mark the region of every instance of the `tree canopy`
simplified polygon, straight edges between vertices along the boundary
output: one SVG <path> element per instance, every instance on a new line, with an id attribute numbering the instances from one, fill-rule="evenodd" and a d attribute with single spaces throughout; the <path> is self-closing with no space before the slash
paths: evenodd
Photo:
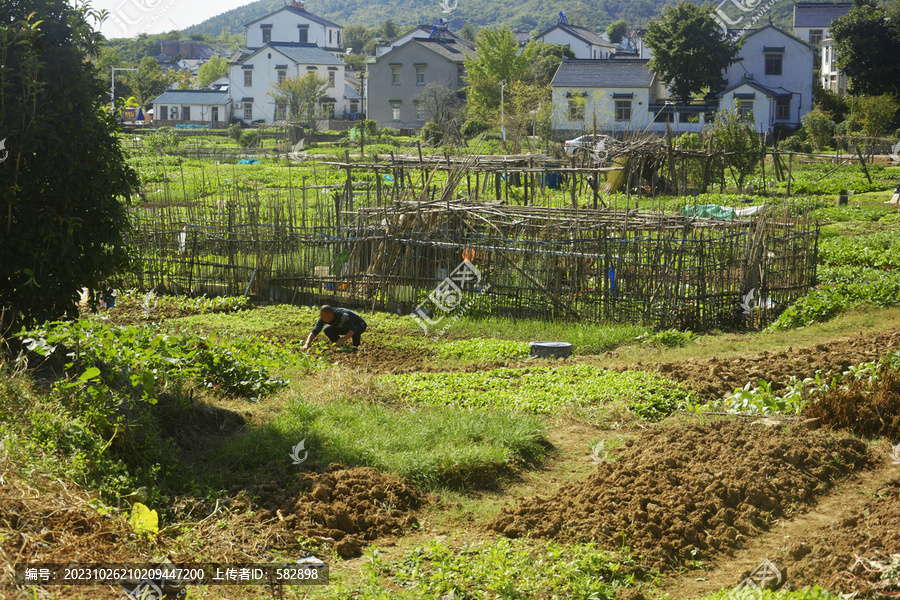
<path id="1" fill-rule="evenodd" d="M 513 37 L 512 31 L 508 28 L 492 29 L 484 28 L 478 32 L 476 39 L 477 55 L 466 60 L 468 102 L 481 110 L 495 110 L 499 108 L 501 99 L 501 82 L 505 80 L 508 85 L 523 76 L 535 56 L 536 46 L 532 41 L 520 53 L 518 44 Z"/>
<path id="2" fill-rule="evenodd" d="M 136 175 L 126 164 L 115 131 L 115 119 L 105 111 L 108 91 L 92 64 L 84 60 L 86 55 L 97 55 L 101 39 L 88 22 L 97 15 L 84 3 L 75 8 L 66 0 L 5 0 L 0 6 L 0 55 L 4 56 L 5 74 L 0 83 L 0 131 L 5 139 L 5 151 L 0 151 L 0 258 L 0 334 L 19 324 L 28 325 L 77 313 L 76 303 L 82 286 L 97 289 L 128 262 L 123 233 L 128 225 L 125 204 L 138 185 Z"/>
<path id="3" fill-rule="evenodd" d="M 278 104 L 282 104 L 286 108 L 288 118 L 293 121 L 313 122 L 316 117 L 316 108 L 320 99 L 328 88 L 329 82 L 328 78 L 319 78 L 314 71 L 305 75 L 296 77 L 286 77 L 279 82 L 271 83 L 272 90 L 268 94 Z"/>
<path id="4" fill-rule="evenodd" d="M 717 89 L 727 68 L 736 61 L 739 47 L 723 38 L 720 29 L 706 7 L 682 0 L 677 4 L 669 5 L 659 17 L 649 23 L 644 41 L 653 54 L 648 66 L 681 102 L 688 102 L 694 94 L 706 88 Z"/>
<path id="5" fill-rule="evenodd" d="M 198 73 L 198 84 L 200 88 L 205 88 L 218 79 L 228 74 L 229 69 L 227 59 L 220 56 L 215 56 L 199 67 Z"/>
<path id="6" fill-rule="evenodd" d="M 873 0 L 856 0 L 847 15 L 834 20 L 831 25 L 830 32 L 835 44 L 837 66 L 849 79 L 849 91 L 854 94 L 877 95 L 889 93 L 900 95 L 900 30 L 900 3 L 896 3 L 886 12 Z"/>

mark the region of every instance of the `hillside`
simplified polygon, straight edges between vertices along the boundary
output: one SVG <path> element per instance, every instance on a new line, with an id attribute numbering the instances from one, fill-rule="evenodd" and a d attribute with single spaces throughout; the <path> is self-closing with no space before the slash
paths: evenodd
<path id="1" fill-rule="evenodd" d="M 459 29 L 467 20 L 477 27 L 506 25 L 527 31 L 545 28 L 556 22 L 558 11 L 565 11 L 571 23 L 592 27 L 604 27 L 615 19 L 624 18 L 632 25 L 644 25 L 670 0 L 567 0 L 557 3 L 549 3 L 542 0 L 459 0 L 457 8 L 448 14 L 442 12 L 440 0 L 430 0 L 426 3 L 409 0 L 376 0 L 365 3 L 346 0 L 310 0 L 306 5 L 310 12 L 344 25 L 359 25 L 375 27 L 390 19 L 401 28 L 422 23 L 432 23 L 443 17 L 449 17 L 451 29 Z M 234 34 L 242 32 L 244 24 L 271 12 L 284 4 L 284 0 L 258 0 L 251 4 L 220 14 L 186 30 L 188 34 L 201 33 L 217 35 L 228 26 Z M 448 0 L 450 7 L 458 0 Z"/>

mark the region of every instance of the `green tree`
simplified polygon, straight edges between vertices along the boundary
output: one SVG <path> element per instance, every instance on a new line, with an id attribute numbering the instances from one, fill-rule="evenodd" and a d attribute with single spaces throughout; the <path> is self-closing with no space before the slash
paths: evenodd
<path id="1" fill-rule="evenodd" d="M 328 87 L 328 79 L 319 77 L 313 72 L 303 76 L 293 77 L 287 77 L 280 81 L 271 84 L 272 89 L 268 94 L 277 104 L 281 104 L 286 108 L 288 118 L 293 121 L 304 121 L 310 125 L 314 124 L 316 116 L 316 106 Z"/>
<path id="2" fill-rule="evenodd" d="M 103 37 L 92 28 L 100 15 L 82 2 L 77 8 L 65 0 L 8 0 L 0 4 L 0 54 L 5 68 L 0 83 L 0 128 L 6 147 L 0 172 L 0 334 L 22 325 L 29 326 L 47 320 L 77 315 L 77 300 L 82 286 L 97 289 L 127 264 L 128 254 L 122 236 L 128 225 L 125 203 L 137 187 L 137 176 L 127 165 L 116 135 L 115 121 L 105 109 L 108 91 L 94 65 L 83 58 L 97 55 Z"/>
<path id="3" fill-rule="evenodd" d="M 153 99 L 163 93 L 175 80 L 175 74 L 171 72 L 167 72 L 162 70 L 157 60 L 151 57 L 145 57 L 141 61 L 138 67 L 138 72 L 134 74 L 132 88 L 135 94 L 144 108 L 149 108 L 149 105 Z"/>
<path id="4" fill-rule="evenodd" d="M 218 79 L 228 74 L 229 69 L 227 60 L 223 57 L 219 56 L 215 56 L 201 66 L 198 71 L 198 84 L 200 88 L 205 88 Z"/>
<path id="5" fill-rule="evenodd" d="M 849 101 L 851 109 L 852 120 L 858 124 L 863 134 L 874 138 L 886 133 L 894 120 L 900 107 L 891 95 L 885 94 L 880 96 L 859 96 L 851 97 Z"/>
<path id="6" fill-rule="evenodd" d="M 527 83 L 542 87 L 550 84 L 562 60 L 575 58 L 575 54 L 568 46 L 541 42 L 534 42 L 534 53 L 531 61 L 522 77 Z"/>
<path id="7" fill-rule="evenodd" d="M 819 150 L 828 146 L 834 137 L 835 129 L 835 125 L 829 113 L 816 107 L 801 118 L 802 126 L 814 148 Z"/>
<path id="8" fill-rule="evenodd" d="M 399 36 L 399 31 L 397 27 L 391 19 L 387 19 L 381 26 L 381 39 L 392 40 Z"/>
<path id="9" fill-rule="evenodd" d="M 862 94 L 876 96 L 886 93 L 900 94 L 900 21 L 900 11 L 895 3 L 891 16 L 897 17 L 886 21 L 887 13 L 873 0 L 856 0 L 848 14 L 833 21 L 829 31 L 834 40 L 837 66 L 849 79 L 849 91 L 854 94 Z"/>
<path id="10" fill-rule="evenodd" d="M 475 41 L 477 35 L 477 31 L 473 25 L 467 20 L 458 33 L 460 37 L 471 41 Z"/>
<path id="11" fill-rule="evenodd" d="M 466 60 L 467 80 L 467 99 L 471 111 L 477 116 L 480 112 L 482 117 L 499 110 L 501 98 L 501 82 L 505 81 L 508 86 L 524 76 L 536 52 L 535 42 L 531 42 L 520 52 L 519 46 L 513 37 L 511 29 L 507 27 L 499 29 L 482 28 L 476 37 L 477 55 Z"/>
<path id="12" fill-rule="evenodd" d="M 691 99 L 692 95 L 706 88 L 718 89 L 725 69 L 737 61 L 739 47 L 722 38 L 720 29 L 710 14 L 709 8 L 682 0 L 677 4 L 669 5 L 659 17 L 649 23 L 644 41 L 653 54 L 649 62 L 650 69 L 669 87 L 676 98 L 685 103 Z"/>
<path id="13" fill-rule="evenodd" d="M 618 20 L 609 24 L 606 30 L 607 35 L 610 42 L 617 45 L 621 43 L 627 31 L 627 23 L 623 20 Z"/>
<path id="14" fill-rule="evenodd" d="M 350 25 L 344 29 L 344 42 L 347 48 L 352 49 L 353 53 L 359 54 L 363 52 L 367 43 L 375 37 L 372 30 L 360 25 Z"/>
<path id="15" fill-rule="evenodd" d="M 720 109 L 710 130 L 710 134 L 718 148 L 727 154 L 725 161 L 737 186 L 743 190 L 746 177 L 752 175 L 758 166 L 763 148 L 763 142 L 761 137 L 754 129 L 752 111 L 749 118 L 741 118 L 739 107 L 735 107 L 731 109 Z"/>

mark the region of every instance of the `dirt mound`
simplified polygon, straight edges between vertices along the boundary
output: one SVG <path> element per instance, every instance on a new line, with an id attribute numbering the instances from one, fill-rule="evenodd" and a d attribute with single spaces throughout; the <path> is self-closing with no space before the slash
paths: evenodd
<path id="1" fill-rule="evenodd" d="M 881 573 L 868 570 L 856 562 L 856 556 L 869 560 L 880 554 L 883 561 L 886 555 L 900 554 L 900 479 L 894 479 L 862 506 L 845 514 L 840 521 L 829 524 L 825 529 L 795 540 L 779 560 L 786 565 L 789 579 L 795 587 L 816 584 L 844 593 L 856 591 L 865 592 L 873 589 L 873 585 L 881 585 L 880 592 L 900 592 L 900 576 L 896 568 L 890 581 L 881 580 Z"/>
<path id="2" fill-rule="evenodd" d="M 670 379 L 687 383 L 705 398 L 720 398 L 733 392 L 747 383 L 761 378 L 779 385 L 773 385 L 773 389 L 781 389 L 791 376 L 802 378 L 811 377 L 817 372 L 843 371 L 851 365 L 874 360 L 900 345 L 900 331 L 872 334 L 861 334 L 847 340 L 840 340 L 803 348 L 790 348 L 781 352 L 763 352 L 758 354 L 733 357 L 663 363 L 656 366 L 656 371 Z M 638 365 L 628 368 L 648 368 Z"/>
<path id="3" fill-rule="evenodd" d="M 692 425 L 655 430 L 625 444 L 628 448 L 618 461 L 604 463 L 584 481 L 566 486 L 550 498 L 534 498 L 515 508 L 505 508 L 488 527 L 510 537 L 529 535 L 566 541 L 593 540 L 615 549 L 626 543 L 636 555 L 643 555 L 651 568 L 665 569 L 693 559 L 707 559 L 719 552 L 730 553 L 748 536 L 767 528 L 771 518 L 785 514 L 800 504 L 813 502 L 815 497 L 831 487 L 832 479 L 866 465 L 869 460 L 865 443 L 849 437 L 839 438 L 793 426 L 790 430 L 724 421 L 707 425 Z"/>
<path id="4" fill-rule="evenodd" d="M 303 473 L 289 490 L 274 493 L 263 505 L 267 510 L 259 512 L 262 520 L 277 518 L 283 527 L 297 534 L 333 543 L 334 550 L 341 556 L 347 558 L 359 556 L 367 542 L 408 529 L 418 522 L 410 511 L 421 506 L 426 501 L 422 494 L 399 478 L 387 476 L 373 468 L 365 467 L 347 468 L 340 465 L 330 465 L 325 473 Z"/>
<path id="5" fill-rule="evenodd" d="M 423 370 L 423 361 L 434 354 L 431 350 L 422 348 L 406 349 L 382 345 L 377 341 L 364 339 L 361 352 L 347 352 L 331 345 L 327 345 L 326 354 L 331 362 L 344 364 L 358 370 L 366 370 L 377 373 L 409 373 Z"/>
<path id="6" fill-rule="evenodd" d="M 859 435 L 882 435 L 894 440 L 900 433 L 900 373 L 882 368 L 877 381 L 872 384 L 865 380 L 855 381 L 846 389 L 831 389 L 821 398 L 808 406 L 807 417 L 818 417 L 825 426 L 837 429 L 852 431 Z"/>

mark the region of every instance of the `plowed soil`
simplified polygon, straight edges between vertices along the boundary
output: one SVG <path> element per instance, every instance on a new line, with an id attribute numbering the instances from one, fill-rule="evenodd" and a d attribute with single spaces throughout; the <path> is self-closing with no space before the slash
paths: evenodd
<path id="1" fill-rule="evenodd" d="M 890 582 L 880 581 L 881 573 L 868 570 L 856 561 L 857 556 L 870 559 L 880 554 L 882 559 L 891 554 L 900 554 L 900 479 L 895 479 L 876 492 L 876 497 L 869 500 L 862 506 L 847 512 L 839 521 L 831 523 L 823 529 L 794 540 L 784 555 L 779 560 L 786 566 L 789 579 L 795 587 L 818 584 L 843 593 L 872 591 L 873 586 L 881 586 L 880 592 L 890 591 L 900 595 L 900 575 L 895 575 Z"/>
<path id="2" fill-rule="evenodd" d="M 359 556 L 367 543 L 380 537 L 401 533 L 418 522 L 412 512 L 426 501 L 421 493 L 398 478 L 384 475 L 375 469 L 366 467 L 349 468 L 332 464 L 324 473 L 303 473 L 289 490 L 271 492 L 262 501 L 265 510 L 260 511 L 260 519 L 267 521 L 277 517 L 276 527 L 300 535 L 329 543 L 340 556 L 347 558 Z"/>
<path id="3" fill-rule="evenodd" d="M 813 501 L 832 486 L 832 480 L 870 464 L 865 443 L 847 436 L 840 437 L 796 427 L 789 429 L 723 421 L 718 423 L 657 429 L 625 444 L 628 448 L 617 462 L 605 462 L 584 481 L 563 487 L 553 497 L 529 499 L 516 508 L 505 508 L 488 527 L 510 537 L 530 536 L 568 541 L 593 540 L 613 549 L 628 544 L 636 555 L 643 555 L 648 567 L 664 570 L 692 560 L 707 560 L 719 553 L 730 554 L 750 536 L 768 529 L 770 521 Z"/>
<path id="4" fill-rule="evenodd" d="M 825 373 L 844 370 L 851 365 L 875 360 L 889 351 L 900 347 L 900 330 L 874 334 L 861 334 L 848 339 L 823 343 L 810 347 L 792 348 L 779 352 L 765 352 L 743 356 L 662 363 L 655 366 L 657 372 L 670 379 L 687 383 L 704 398 L 720 398 L 733 392 L 747 383 L 762 378 L 774 384 L 772 388 L 778 389 L 793 376 L 800 378 L 813 377 L 817 370 Z M 646 370 L 648 366 L 632 365 L 628 368 L 642 368 Z"/>
<path id="5" fill-rule="evenodd" d="M 344 364 L 358 370 L 363 370 L 375 373 L 409 373 L 423 370 L 423 361 L 435 354 L 427 349 L 404 349 L 395 347 L 385 346 L 376 341 L 378 337 L 366 339 L 369 337 L 364 335 L 361 352 L 347 352 L 337 348 L 332 345 L 328 345 L 325 352 L 331 362 Z"/>

